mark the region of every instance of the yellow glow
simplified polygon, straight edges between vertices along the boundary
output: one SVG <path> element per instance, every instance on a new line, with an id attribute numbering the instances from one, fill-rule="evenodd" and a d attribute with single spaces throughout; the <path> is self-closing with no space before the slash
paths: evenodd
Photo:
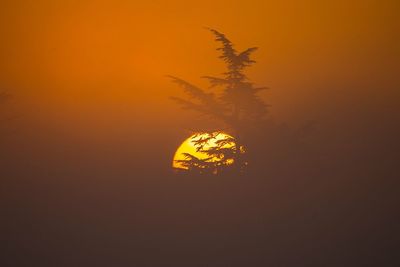
<path id="1" fill-rule="evenodd" d="M 201 138 L 205 138 L 210 137 L 210 133 L 198 133 L 194 134 L 185 140 L 179 147 L 175 153 L 173 160 L 172 167 L 179 169 L 188 169 L 179 162 L 179 160 L 186 160 L 184 153 L 188 153 L 200 159 L 205 159 L 209 157 L 206 153 L 196 151 L 196 149 L 194 141 L 198 140 Z M 225 140 L 233 137 L 225 133 L 219 132 L 217 133 L 212 133 L 213 137 L 204 145 L 204 149 L 208 149 L 210 148 L 217 147 L 217 142 L 221 140 Z M 235 146 L 235 143 L 231 142 L 226 144 L 221 147 L 225 148 L 231 148 Z M 208 161 L 213 162 L 220 161 L 221 159 L 217 157 L 213 157 Z M 228 159 L 226 164 L 233 164 L 234 160 L 232 159 Z"/>

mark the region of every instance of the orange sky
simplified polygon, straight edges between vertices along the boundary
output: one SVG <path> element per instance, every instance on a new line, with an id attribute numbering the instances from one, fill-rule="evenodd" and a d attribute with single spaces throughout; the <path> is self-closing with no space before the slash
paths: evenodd
<path id="1" fill-rule="evenodd" d="M 400 95 L 400 0 L 197 0 L 0 0 L 0 94 L 5 91 L 13 96 L 0 105 L 0 193 L 1 212 L 0 234 L 3 247 L 0 266 L 334 266 L 389 266 L 399 255 L 397 216 L 399 207 Z M 234 168 L 218 177 L 182 175 L 171 168 L 175 152 L 194 130 L 221 130 L 207 120 L 200 121 L 199 115 L 180 110 L 168 97 L 183 94 L 165 75 L 174 75 L 206 87 L 200 76 L 224 73 L 224 65 L 218 58 L 214 37 L 203 27 L 212 27 L 226 34 L 239 50 L 254 46 L 261 48 L 253 54 L 257 63 L 249 69 L 248 75 L 257 85 L 271 87 L 263 96 L 272 107 L 269 117 L 276 122 L 257 125 L 254 132 L 250 129 L 244 143 L 249 172 Z"/>
<path id="2" fill-rule="evenodd" d="M 265 96 L 268 102 L 273 105 L 272 114 L 277 120 L 288 120 L 299 117 L 303 119 L 319 119 L 319 113 L 334 113 L 338 105 L 369 105 L 391 101 L 398 88 L 397 74 L 399 67 L 398 1 L 309 1 L 269 1 L 261 0 L 239 1 L 106 1 L 20 1 L 2 1 L 0 9 L 0 32 L 2 39 L 0 46 L 0 85 L 14 95 L 22 113 L 29 113 L 32 118 L 45 124 L 52 122 L 57 126 L 73 124 L 74 128 L 84 127 L 88 122 L 103 125 L 119 123 L 178 120 L 186 117 L 168 100 L 168 96 L 179 94 L 179 90 L 164 77 L 168 74 L 175 75 L 201 85 L 207 86 L 199 77 L 203 75 L 214 75 L 223 72 L 223 64 L 217 60 L 216 46 L 210 33 L 203 29 L 204 25 L 224 32 L 241 49 L 253 46 L 261 47 L 254 56 L 258 63 L 249 71 L 250 78 L 257 84 L 273 88 Z"/>

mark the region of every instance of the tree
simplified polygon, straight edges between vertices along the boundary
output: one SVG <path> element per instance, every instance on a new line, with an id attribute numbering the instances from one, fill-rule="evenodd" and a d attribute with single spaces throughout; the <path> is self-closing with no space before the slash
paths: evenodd
<path id="1" fill-rule="evenodd" d="M 197 152 L 199 152 L 206 157 L 199 158 L 189 153 L 184 153 L 184 160 L 177 160 L 180 165 L 190 171 L 201 174 L 208 173 L 217 174 L 225 171 L 233 164 L 236 157 L 236 153 L 241 153 L 244 151 L 238 151 L 235 143 L 235 139 L 232 137 L 220 132 L 209 133 L 199 132 L 192 137 L 192 142 L 193 142 Z"/>
<path id="2" fill-rule="evenodd" d="M 210 154 L 210 157 L 216 156 L 227 157 L 228 153 L 235 162 L 234 166 L 242 170 L 247 163 L 245 157 L 243 140 L 245 140 L 245 133 L 247 129 L 256 126 L 266 115 L 268 106 L 264 102 L 257 94 L 262 90 L 268 89 L 265 87 L 256 87 L 248 78 L 244 73 L 245 69 L 256 63 L 251 58 L 252 53 L 256 51 L 257 47 L 252 47 L 240 52 L 235 49 L 233 43 L 223 34 L 213 29 L 208 29 L 215 37 L 215 41 L 222 45 L 216 49 L 221 52 L 220 58 L 225 62 L 226 70 L 221 77 L 209 76 L 201 76 L 208 81 L 213 92 L 208 92 L 184 80 L 173 76 L 169 76 L 173 82 L 181 86 L 192 100 L 188 100 L 176 97 L 171 97 L 183 108 L 189 110 L 193 110 L 215 119 L 219 120 L 229 128 L 235 138 L 232 140 L 226 140 L 234 143 L 235 145 L 229 148 L 217 147 L 211 151 L 202 151 Z M 218 172 L 230 165 L 219 162 L 211 162 L 208 159 L 200 160 L 191 155 L 187 155 L 186 163 L 191 169 L 195 168 L 203 171 L 208 170 L 214 173 Z M 223 88 L 217 92 L 216 88 Z"/>

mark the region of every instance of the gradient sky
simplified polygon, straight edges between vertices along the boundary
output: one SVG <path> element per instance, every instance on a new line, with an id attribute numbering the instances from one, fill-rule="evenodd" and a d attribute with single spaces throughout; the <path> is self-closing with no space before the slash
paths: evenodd
<path id="1" fill-rule="evenodd" d="M 4 91 L 13 96 L 0 106 L 0 187 L 2 255 L 0 266 L 400 266 L 390 262 L 390 256 L 398 260 L 399 166 L 398 162 L 400 127 L 400 0 L 306 0 L 302 1 L 234 0 L 172 0 L 166 1 L 104 0 L 0 0 L 0 93 Z M 202 75 L 217 75 L 224 71 L 213 35 L 203 27 L 214 28 L 226 34 L 239 50 L 254 46 L 261 48 L 253 55 L 257 63 L 249 69 L 248 75 L 257 85 L 271 87 L 263 95 L 265 101 L 272 105 L 268 123 L 258 125 L 246 144 L 250 156 L 248 173 L 215 178 L 188 179 L 173 172 L 171 166 L 175 151 L 194 129 L 206 130 L 220 127 L 178 108 L 168 97 L 182 95 L 182 91 L 165 76 L 173 75 L 206 87 Z"/>
<path id="2" fill-rule="evenodd" d="M 25 123 L 74 133 L 78 135 L 98 135 L 125 124 L 147 127 L 160 122 L 178 132 L 181 126 L 177 121 L 189 119 L 167 97 L 181 93 L 164 75 L 174 75 L 206 87 L 206 83 L 198 77 L 205 75 L 217 75 L 224 71 L 222 62 L 217 59 L 218 53 L 212 35 L 202 27 L 208 26 L 223 32 L 241 49 L 253 46 L 261 48 L 254 55 L 258 63 L 248 71 L 250 78 L 259 85 L 271 87 L 271 91 L 264 93 L 265 100 L 272 105 L 272 118 L 281 122 L 291 122 L 311 120 L 333 120 L 337 117 L 366 116 L 382 107 L 391 111 L 397 110 L 394 100 L 398 94 L 399 44 L 398 1 L 263 1 L 201 1 L 197 2 L 179 1 L 2 1 L 0 11 L 0 32 L 2 39 L 0 46 L 0 86 L 14 96 L 15 109 L 24 116 Z"/>

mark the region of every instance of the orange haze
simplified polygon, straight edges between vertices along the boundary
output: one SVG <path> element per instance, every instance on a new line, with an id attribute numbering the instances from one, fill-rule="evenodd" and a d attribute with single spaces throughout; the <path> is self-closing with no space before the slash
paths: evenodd
<path id="1" fill-rule="evenodd" d="M 400 55 L 400 0 L 201 0 L 197 1 L 183 0 L 0 0 L 0 99 L 6 91 L 12 97 L 0 103 L 0 194 L 1 212 L 0 226 L 5 266 L 399 266 L 387 259 L 390 253 L 398 260 L 398 222 L 399 187 Z M 248 75 L 257 85 L 270 87 L 261 96 L 271 105 L 268 125 L 258 125 L 262 131 L 252 136 L 247 155 L 252 155 L 248 177 L 238 177 L 186 179 L 172 172 L 171 161 L 178 146 L 195 131 L 223 130 L 192 113 L 181 110 L 167 97 L 184 95 L 166 76 L 171 74 L 206 88 L 202 75 L 218 75 L 224 71 L 213 36 L 205 27 L 214 28 L 228 36 L 239 50 L 255 46 L 260 48 L 253 54 L 257 64 L 248 69 Z"/>
<path id="2" fill-rule="evenodd" d="M 24 108 L 37 111 L 38 105 L 45 115 L 72 117 L 77 114 L 106 113 L 106 118 L 120 115 L 125 112 L 134 118 L 139 109 L 144 109 L 148 118 L 156 119 L 167 115 L 174 116 L 174 111 L 166 97 L 179 91 L 164 78 L 166 74 L 176 75 L 200 84 L 205 84 L 198 77 L 202 75 L 217 74 L 223 71 L 221 62 L 216 59 L 217 54 L 212 36 L 203 27 L 213 27 L 227 34 L 238 47 L 257 46 L 261 49 L 254 55 L 258 62 L 249 73 L 254 82 L 273 88 L 267 95 L 273 105 L 273 113 L 284 118 L 312 113 L 321 106 L 331 105 L 332 99 L 343 104 L 344 98 L 358 99 L 368 106 L 368 101 L 385 102 L 392 93 L 399 66 L 398 1 L 275 1 L 201 1 L 196 3 L 188 1 L 19 1 L 12 1 L 2 1 L 0 11 L 0 31 L 2 38 L 0 46 L 0 82 L 28 105 Z"/>

